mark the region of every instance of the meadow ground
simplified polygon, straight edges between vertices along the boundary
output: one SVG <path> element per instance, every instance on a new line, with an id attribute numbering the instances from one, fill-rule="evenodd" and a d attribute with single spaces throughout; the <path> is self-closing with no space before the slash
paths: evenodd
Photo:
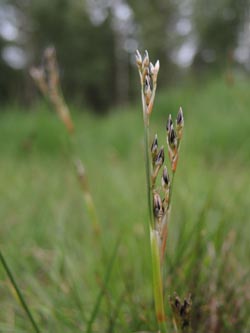
<path id="1" fill-rule="evenodd" d="M 114 110 L 104 117 L 97 117 L 87 112 L 73 112 L 76 128 L 75 148 L 73 156 L 65 128 L 45 104 L 34 107 L 34 111 L 24 112 L 15 106 L 7 107 L 0 114 L 0 246 L 37 321 L 42 332 L 117 332 L 156 331 L 152 297 L 150 258 L 148 239 L 145 175 L 143 153 L 143 128 L 141 108 L 139 104 L 126 110 Z M 158 93 L 151 122 L 152 136 L 157 132 L 160 144 L 165 144 L 165 126 L 169 112 L 175 117 L 180 105 L 184 108 L 185 130 L 175 183 L 172 213 L 167 246 L 166 268 L 164 282 L 166 296 L 176 291 L 183 297 L 192 292 L 193 302 L 193 322 L 194 332 L 247 333 L 250 329 L 250 288 L 249 277 L 250 229 L 250 173 L 250 81 L 238 80 L 232 85 L 227 85 L 222 78 L 199 85 L 175 88 Z M 1 266 L 0 269 L 0 332 L 32 332 L 30 325 Z M 74 156 L 80 156 L 86 168 L 89 183 L 101 225 L 101 235 L 97 236 L 89 219 L 73 165 Z M 169 332 L 174 332 L 170 321 Z M 166 304 L 168 315 L 170 307 Z"/>

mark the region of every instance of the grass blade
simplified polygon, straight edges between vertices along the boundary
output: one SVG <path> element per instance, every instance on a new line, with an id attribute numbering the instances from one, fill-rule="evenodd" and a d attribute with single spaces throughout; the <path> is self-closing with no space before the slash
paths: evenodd
<path id="1" fill-rule="evenodd" d="M 36 333 L 40 333 L 40 331 L 35 321 L 23 296 L 21 292 L 7 263 L 1 251 L 0 252 L 0 260 L 5 271 L 7 275 L 11 282 L 11 283 L 15 290 L 17 294 L 19 300 L 33 328 Z"/>

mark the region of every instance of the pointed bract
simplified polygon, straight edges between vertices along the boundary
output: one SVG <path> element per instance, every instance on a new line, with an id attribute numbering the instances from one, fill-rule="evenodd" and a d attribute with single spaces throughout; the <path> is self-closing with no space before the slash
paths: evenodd
<path id="1" fill-rule="evenodd" d="M 182 128 L 184 124 L 184 120 L 182 108 L 180 106 L 179 111 L 179 113 L 178 111 L 176 122 L 177 126 L 182 126 Z"/>
<path id="2" fill-rule="evenodd" d="M 177 136 L 175 131 L 173 127 L 172 125 L 172 127 L 168 133 L 168 142 L 169 146 L 173 149 L 177 147 Z"/>
<path id="3" fill-rule="evenodd" d="M 169 133 L 173 125 L 173 123 L 172 118 L 170 113 L 169 115 L 166 126 L 167 133 Z"/>
<path id="4" fill-rule="evenodd" d="M 164 166 L 162 177 L 162 187 L 165 188 L 170 186 L 170 179 L 167 168 L 168 167 Z"/>
<path id="5" fill-rule="evenodd" d="M 136 60 L 136 62 L 139 68 L 141 68 L 142 62 L 142 57 L 139 51 L 140 50 L 136 50 L 136 56 L 135 54 Z"/>
<path id="6" fill-rule="evenodd" d="M 153 198 L 153 207 L 154 215 L 157 219 L 158 218 L 161 216 L 162 216 L 163 212 L 163 208 L 162 201 L 160 195 L 156 192 L 155 191 Z"/>
<path id="7" fill-rule="evenodd" d="M 149 59 L 148 51 L 146 50 L 145 49 L 144 59 L 143 57 L 142 67 L 144 68 L 148 67 L 150 62 Z"/>
<path id="8" fill-rule="evenodd" d="M 160 67 L 160 63 L 158 59 L 155 64 L 154 69 L 155 73 L 158 74 Z"/>
<path id="9" fill-rule="evenodd" d="M 156 165 L 160 165 L 161 166 L 164 162 L 164 157 L 165 159 L 164 152 L 164 148 L 163 145 L 159 151 L 158 155 L 157 155 L 155 163 Z"/>
<path id="10" fill-rule="evenodd" d="M 158 138 L 156 133 L 155 136 L 151 146 L 151 151 L 152 153 L 157 151 L 158 149 Z"/>

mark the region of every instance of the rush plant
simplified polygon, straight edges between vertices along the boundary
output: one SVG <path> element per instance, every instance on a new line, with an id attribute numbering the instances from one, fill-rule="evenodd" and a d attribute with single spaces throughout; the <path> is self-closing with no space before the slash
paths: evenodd
<path id="1" fill-rule="evenodd" d="M 154 65 L 150 61 L 148 52 L 142 57 L 138 50 L 136 53 L 136 61 L 140 78 L 144 128 L 144 147 L 147 189 L 147 195 L 149 218 L 150 244 L 152 260 L 153 286 L 155 309 L 159 332 L 163 333 L 167 331 L 166 324 L 166 318 L 164 306 L 163 279 L 163 269 L 171 207 L 174 179 L 179 158 L 179 152 L 184 126 L 184 118 L 182 108 L 180 108 L 175 123 L 174 123 L 170 114 L 168 117 L 166 128 L 166 140 L 171 174 L 165 163 L 165 157 L 164 146 L 159 147 L 157 134 L 156 133 L 150 145 L 150 119 L 153 110 L 157 85 L 158 74 L 160 67 L 159 59 Z M 190 317 L 191 299 L 185 300 L 182 304 L 177 295 L 169 299 L 173 313 L 173 320 L 176 331 L 187 331 L 190 324 Z"/>

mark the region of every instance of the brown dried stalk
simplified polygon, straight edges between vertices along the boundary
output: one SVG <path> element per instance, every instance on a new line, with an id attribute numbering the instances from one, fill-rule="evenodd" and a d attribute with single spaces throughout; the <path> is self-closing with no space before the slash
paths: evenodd
<path id="1" fill-rule="evenodd" d="M 41 92 L 45 97 L 49 99 L 57 113 L 59 117 L 62 121 L 70 134 L 74 132 L 74 125 L 70 115 L 70 113 L 66 103 L 65 102 L 61 90 L 59 77 L 58 66 L 56 58 L 56 52 L 54 47 L 50 47 L 45 50 L 44 55 L 44 65 L 37 68 L 33 66 L 30 70 L 30 74 L 36 83 Z"/>
<path id="2" fill-rule="evenodd" d="M 58 65 L 56 57 L 56 52 L 54 47 L 50 47 L 45 49 L 43 58 L 43 65 L 39 67 L 32 67 L 30 70 L 30 75 L 34 80 L 44 97 L 49 100 L 59 117 L 64 124 L 70 137 L 72 138 L 74 133 L 74 124 L 72 119 L 70 113 L 69 109 L 64 99 L 61 89 L 59 76 Z M 80 159 L 77 157 L 75 164 L 78 177 L 79 181 L 84 197 L 86 205 L 87 210 L 94 229 L 95 234 L 100 234 L 100 225 L 98 220 L 94 203 L 88 184 L 86 173 L 83 165 Z M 73 142 L 71 139 L 71 144 Z"/>

